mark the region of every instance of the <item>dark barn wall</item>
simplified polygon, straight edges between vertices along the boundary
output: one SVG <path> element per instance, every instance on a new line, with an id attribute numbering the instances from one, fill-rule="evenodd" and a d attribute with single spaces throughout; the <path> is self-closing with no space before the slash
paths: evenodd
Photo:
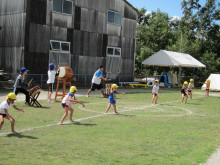
<path id="1" fill-rule="evenodd" d="M 134 64 L 135 42 L 136 34 L 137 12 L 131 5 L 122 0 L 75 0 L 75 26 L 74 26 L 77 31 L 76 33 L 77 37 L 73 36 L 73 48 L 72 63 L 77 74 L 93 74 L 94 72 L 103 61 L 105 66 L 106 58 L 106 46 L 120 47 L 122 51 L 121 57 L 122 59 L 122 70 L 121 75 L 130 75 L 128 76 L 124 76 L 124 79 L 131 80 L 133 79 L 134 71 Z M 107 14 L 108 10 L 110 10 L 122 13 L 122 25 L 118 26 L 107 23 Z M 101 50 L 96 47 L 102 47 L 102 50 Z M 76 17 L 77 14 L 80 17 Z M 80 60 L 78 62 L 74 60 Z"/>
<path id="2" fill-rule="evenodd" d="M 24 0 L 0 0 L 0 24 L 3 28 L 3 29 L 0 33 L 0 70 L 2 69 L 6 72 L 11 74 L 12 76 L 16 76 L 20 69 L 20 67 L 24 66 L 24 47 L 25 25 L 26 15 L 25 11 L 26 5 L 26 1 Z"/>
<path id="3" fill-rule="evenodd" d="M 27 16 L 26 20 L 25 33 L 25 45 L 24 62 L 25 66 L 29 69 L 31 74 L 44 74 L 46 73 L 48 69 L 49 49 L 50 27 L 46 26 L 47 20 L 47 0 L 27 0 L 27 5 L 26 10 Z"/>
<path id="4" fill-rule="evenodd" d="M 121 49 L 121 59 L 118 63 L 122 65 L 120 75 L 124 75 L 124 80 L 131 80 L 132 82 L 134 71 L 134 62 L 135 44 L 136 32 L 137 12 L 130 4 L 123 0 L 74 0 L 72 15 L 63 14 L 52 11 L 53 5 L 53 0 L 12 0 L 0 0 L 0 25 L 7 29 L 4 33 L 0 32 L 0 66 L 7 71 L 13 72 L 14 74 L 18 73 L 20 68 L 24 66 L 28 68 L 32 74 L 46 74 L 47 72 L 50 53 L 50 40 L 54 40 L 67 41 L 71 43 L 70 51 L 71 55 L 71 66 L 75 74 L 79 74 L 88 75 L 89 80 L 94 72 L 102 63 L 106 68 L 107 62 L 110 58 L 106 56 L 106 52 L 107 46 L 120 47 Z M 107 17 L 108 10 L 122 13 L 122 22 L 121 26 L 112 25 L 107 23 L 108 15 Z M 6 62 L 10 61 L 10 64 L 6 66 Z M 108 64 L 110 67 L 112 64 Z"/>

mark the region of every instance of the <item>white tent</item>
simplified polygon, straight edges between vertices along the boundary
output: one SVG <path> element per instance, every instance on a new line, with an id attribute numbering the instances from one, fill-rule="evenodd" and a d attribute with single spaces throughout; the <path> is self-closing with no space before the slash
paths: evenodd
<path id="1" fill-rule="evenodd" d="M 172 67 L 193 67 L 193 68 L 197 67 L 202 68 L 206 67 L 205 65 L 200 62 L 190 55 L 188 54 L 176 52 L 170 51 L 162 50 L 158 52 L 142 62 L 142 64 L 149 65 L 157 66 Z"/>
<path id="2" fill-rule="evenodd" d="M 210 86 L 210 91 L 220 91 L 220 74 L 212 74 L 207 78 L 211 81 Z M 200 89 L 205 90 L 206 88 L 206 84 L 203 84 L 202 88 Z"/>

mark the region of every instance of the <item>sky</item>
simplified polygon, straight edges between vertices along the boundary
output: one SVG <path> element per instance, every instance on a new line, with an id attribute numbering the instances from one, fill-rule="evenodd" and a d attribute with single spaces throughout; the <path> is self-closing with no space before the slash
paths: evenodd
<path id="1" fill-rule="evenodd" d="M 153 11 L 157 11 L 157 9 L 159 9 L 163 12 L 168 13 L 169 17 L 178 16 L 180 19 L 183 16 L 181 8 L 181 4 L 182 0 L 127 0 L 130 4 L 136 8 L 140 9 L 144 7 L 148 11 L 152 12 Z M 200 0 L 200 4 L 203 6 L 205 5 L 206 1 L 207 0 Z"/>

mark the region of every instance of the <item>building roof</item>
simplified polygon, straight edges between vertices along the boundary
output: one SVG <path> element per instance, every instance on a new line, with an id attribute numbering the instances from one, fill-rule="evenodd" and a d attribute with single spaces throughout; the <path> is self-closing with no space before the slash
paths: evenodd
<path id="1" fill-rule="evenodd" d="M 177 52 L 162 50 L 158 52 L 142 62 L 142 64 L 149 65 L 157 66 L 172 67 L 195 67 L 202 68 L 206 67 L 206 66 L 196 59 L 190 55 L 188 54 Z"/>
<path id="2" fill-rule="evenodd" d="M 126 0 L 124 0 L 127 4 L 133 8 L 137 13 L 139 12 L 138 9 L 133 6 Z"/>

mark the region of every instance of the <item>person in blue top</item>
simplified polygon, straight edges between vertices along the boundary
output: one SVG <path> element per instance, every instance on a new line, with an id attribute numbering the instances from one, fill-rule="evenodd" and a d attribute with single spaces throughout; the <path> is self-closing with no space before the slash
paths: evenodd
<path id="1" fill-rule="evenodd" d="M 115 113 L 117 114 L 118 113 L 116 109 L 116 94 L 123 94 L 123 95 L 126 93 L 121 93 L 117 92 L 117 88 L 118 88 L 117 84 L 112 84 L 111 89 L 112 87 L 112 89 L 109 96 L 108 106 L 105 112 L 106 115 L 111 107 L 111 105 L 113 105 Z"/>
<path id="2" fill-rule="evenodd" d="M 101 90 L 101 91 L 103 95 L 104 98 L 104 91 L 103 87 L 101 83 L 101 80 L 107 81 L 106 77 L 105 79 L 104 77 L 103 70 L 104 72 L 104 67 L 101 65 L 99 69 L 100 70 L 97 70 L 94 74 L 92 79 L 92 83 L 91 87 L 88 91 L 86 95 L 86 97 L 89 97 L 89 94 L 93 91 L 95 91 L 95 89 Z"/>

